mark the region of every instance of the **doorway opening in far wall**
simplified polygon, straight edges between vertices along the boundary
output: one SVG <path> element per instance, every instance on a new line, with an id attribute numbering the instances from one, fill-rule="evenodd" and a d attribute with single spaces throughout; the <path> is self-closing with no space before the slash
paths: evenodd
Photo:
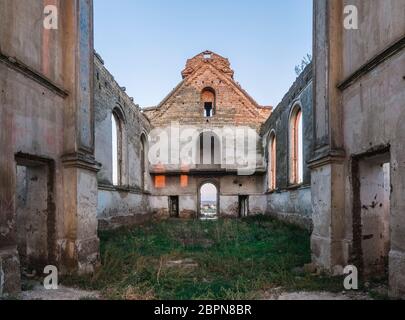
<path id="1" fill-rule="evenodd" d="M 218 190 L 216 186 L 212 183 L 205 183 L 200 187 L 199 194 L 199 213 L 200 219 L 205 220 L 214 220 L 218 218 L 218 212 L 219 208 L 218 203 Z"/>
<path id="2" fill-rule="evenodd" d="M 246 195 L 240 195 L 239 198 L 239 216 L 240 218 L 247 217 L 249 214 L 249 197 Z"/>
<path id="3" fill-rule="evenodd" d="M 177 196 L 170 196 L 169 199 L 169 203 L 170 217 L 174 218 L 178 218 L 179 216 L 179 197 Z"/>

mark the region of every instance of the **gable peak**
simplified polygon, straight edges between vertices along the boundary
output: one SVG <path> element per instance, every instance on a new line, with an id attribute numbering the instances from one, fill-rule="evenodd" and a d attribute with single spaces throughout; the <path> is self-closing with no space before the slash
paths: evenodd
<path id="1" fill-rule="evenodd" d="M 210 64 L 212 65 L 221 72 L 227 76 L 233 79 L 234 72 L 231 68 L 229 60 L 211 51 L 207 50 L 200 53 L 192 58 L 187 60 L 186 66 L 184 70 L 182 71 L 182 75 L 183 79 L 187 78 L 192 74 L 198 69 L 205 64 Z"/>

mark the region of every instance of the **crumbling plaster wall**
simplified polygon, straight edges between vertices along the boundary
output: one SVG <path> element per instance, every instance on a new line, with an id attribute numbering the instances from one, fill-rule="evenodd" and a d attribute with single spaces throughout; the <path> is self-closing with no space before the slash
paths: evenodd
<path id="1" fill-rule="evenodd" d="M 59 96 L 54 94 L 39 84 L 31 80 L 0 63 L 0 85 L 1 91 L 0 102 L 2 109 L 2 142 L 3 158 L 8 164 L 1 163 L 2 179 L 7 179 L 6 176 L 15 175 L 16 171 L 15 154 L 20 153 L 35 155 L 49 159 L 55 159 L 55 179 L 54 183 L 55 193 L 54 199 L 57 221 L 61 221 L 56 226 L 58 235 L 62 236 L 63 232 L 63 199 L 61 195 L 63 191 L 62 175 L 63 165 L 58 159 L 63 153 L 63 135 L 59 134 L 63 131 L 63 114 L 64 100 Z M 8 243 L 9 236 L 12 244 L 14 236 L 11 236 L 15 231 L 14 196 L 17 181 L 14 176 L 7 184 L 7 192 L 1 192 L 2 220 L 8 210 L 10 214 L 8 221 L 1 221 L 1 228 L 0 245 Z"/>
<path id="2" fill-rule="evenodd" d="M 17 165 L 17 172 L 16 207 L 16 220 L 18 243 L 18 248 L 21 266 L 25 269 L 25 272 L 31 273 L 34 269 L 39 275 L 43 270 L 43 266 L 46 265 L 49 257 L 48 250 L 49 233 L 48 230 L 48 215 L 53 213 L 49 213 L 49 194 L 48 190 L 49 184 L 49 168 L 45 165 L 32 167 Z"/>
<path id="3" fill-rule="evenodd" d="M 94 139 L 91 96 L 92 86 L 90 55 L 93 50 L 92 0 L 85 0 L 64 2 L 56 0 L 55 3 L 64 19 L 60 19 L 57 30 L 48 30 L 43 27 L 44 1 L 23 1 L 1 0 L 0 5 L 0 123 L 2 130 L 0 137 L 0 236 L 1 293 L 12 294 L 20 291 L 20 270 L 19 253 L 17 249 L 16 207 L 15 194 L 17 189 L 16 164 L 16 155 L 39 159 L 47 163 L 52 163 L 50 175 L 53 179 L 48 186 L 48 193 L 52 193 L 51 209 L 53 213 L 51 228 L 47 230 L 50 250 L 47 257 L 41 257 L 44 263 L 56 265 L 61 274 L 69 272 L 91 272 L 98 263 L 98 241 L 95 224 L 96 193 L 95 174 L 97 167 L 93 155 L 93 143 Z"/>
<path id="4" fill-rule="evenodd" d="M 396 54 L 383 60 L 370 71 L 354 81 L 347 87 L 342 90 L 342 108 L 344 148 L 346 152 L 345 181 L 345 237 L 349 242 L 353 240 L 352 230 L 353 220 L 353 188 L 351 167 L 352 157 L 374 152 L 385 148 L 389 148 L 391 172 L 391 187 L 390 214 L 389 221 L 391 233 L 391 245 L 389 265 L 391 293 L 395 296 L 405 296 L 405 278 L 404 274 L 405 266 L 405 201 L 403 195 L 405 188 L 405 129 L 404 125 L 405 117 L 405 49 L 396 48 Z M 344 45 L 342 54 L 343 64 L 343 79 L 347 79 L 367 62 L 405 37 L 405 2 L 398 0 L 369 2 L 359 1 L 350 1 L 358 7 L 361 17 L 358 32 L 342 31 Z M 369 205 L 363 202 L 362 206 Z"/>
<path id="5" fill-rule="evenodd" d="M 314 43 L 315 57 L 315 126 L 316 155 L 311 162 L 314 218 L 314 231 L 311 241 L 312 245 L 313 261 L 323 267 L 330 269 L 337 265 L 344 265 L 357 262 L 356 252 L 359 245 L 358 220 L 362 206 L 368 207 L 369 203 L 356 203 L 357 198 L 366 202 L 377 195 L 367 195 L 362 193 L 360 199 L 356 193 L 360 181 L 356 163 L 381 153 L 387 153 L 391 168 L 390 228 L 391 234 L 391 247 L 389 258 L 390 291 L 392 296 L 405 297 L 405 237 L 404 199 L 403 192 L 405 185 L 404 145 L 405 129 L 404 123 L 405 83 L 404 77 L 405 59 L 403 43 L 405 35 L 405 3 L 400 0 L 374 1 L 356 1 L 336 0 L 328 2 L 316 0 L 314 8 L 316 38 Z M 344 5 L 355 5 L 358 10 L 358 29 L 346 29 L 342 26 Z M 367 192 L 364 184 L 360 190 Z"/>
<path id="6" fill-rule="evenodd" d="M 267 192 L 267 213 L 271 215 L 287 221 L 307 228 L 311 228 L 312 210 L 310 185 L 311 181 L 311 172 L 306 163 L 312 158 L 313 142 L 313 132 L 312 65 L 308 65 L 298 78 L 284 97 L 282 101 L 274 110 L 272 114 L 263 126 L 262 130 L 265 159 L 268 163 L 268 150 L 271 134 L 274 133 L 276 138 L 276 190 L 268 190 L 268 174 L 264 187 Z M 290 162 L 289 157 L 289 140 L 290 116 L 292 110 L 297 104 L 301 106 L 303 121 L 303 183 L 299 186 L 291 186 L 289 180 L 289 166 Z"/>
<path id="7" fill-rule="evenodd" d="M 120 87 L 114 78 L 104 66 L 104 62 L 99 55 L 95 53 L 94 60 L 95 68 L 94 77 L 95 85 L 94 98 L 95 104 L 96 160 L 101 163 L 101 169 L 98 174 L 98 218 L 102 229 L 116 227 L 123 224 L 127 225 L 145 221 L 150 215 L 149 189 L 151 184 L 150 175 L 145 173 L 145 182 L 142 181 L 141 150 L 141 136 L 145 135 L 146 141 L 150 130 L 150 124 L 148 120 L 143 114 L 138 105 L 125 92 L 125 88 Z M 118 109 L 123 116 L 122 123 L 123 136 L 121 185 L 113 186 L 112 175 L 112 126 L 111 117 L 114 109 Z"/>
<path id="8" fill-rule="evenodd" d="M 344 56 L 343 67 L 343 77 L 344 79 L 356 71 L 362 65 L 383 51 L 393 43 L 403 37 L 405 28 L 404 9 L 404 4 L 403 0 L 366 1 L 358 0 L 343 0 L 343 6 L 351 5 L 357 7 L 359 24 L 357 30 L 347 30 L 343 29 L 343 52 Z"/>
<path id="9" fill-rule="evenodd" d="M 223 217 L 238 217 L 239 211 L 239 195 L 249 195 L 249 200 L 250 214 L 263 214 L 265 211 L 265 197 L 263 194 L 263 185 L 264 175 L 245 176 L 229 175 L 222 176 L 220 175 L 208 175 L 200 174 L 198 175 L 189 175 L 187 179 L 187 185 L 182 185 L 180 176 L 176 175 L 169 175 L 165 177 L 165 183 L 164 187 L 158 188 L 155 187 L 152 193 L 151 202 L 152 209 L 155 214 L 163 216 L 169 216 L 169 196 L 179 196 L 179 211 L 180 217 L 190 218 L 197 217 L 199 209 L 198 206 L 199 202 L 198 197 L 199 189 L 202 184 L 210 182 L 218 186 L 219 198 L 219 215 Z"/>
<path id="10" fill-rule="evenodd" d="M 352 240 L 352 215 L 352 182 L 350 178 L 352 174 L 350 166 L 352 156 L 364 154 L 384 148 L 390 147 L 393 191 L 392 196 L 391 209 L 392 213 L 405 205 L 402 201 L 402 197 L 397 192 L 405 187 L 402 181 L 403 177 L 403 153 L 404 143 L 401 134 L 402 129 L 405 103 L 405 82 L 402 78 L 405 67 L 405 51 L 378 67 L 374 72 L 378 77 L 371 74 L 365 76 L 355 84 L 343 92 L 343 126 L 347 164 L 345 168 L 345 185 L 346 221 L 346 236 L 348 240 Z"/>

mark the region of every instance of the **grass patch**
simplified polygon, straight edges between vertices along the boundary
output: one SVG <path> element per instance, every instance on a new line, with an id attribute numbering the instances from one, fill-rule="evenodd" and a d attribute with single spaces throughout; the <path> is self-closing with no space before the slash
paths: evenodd
<path id="1" fill-rule="evenodd" d="M 338 291 L 342 289 L 342 282 L 340 278 L 317 277 L 307 274 L 297 276 L 293 269 L 310 262 L 310 235 L 306 231 L 263 216 L 240 220 L 194 221 L 169 220 L 100 234 L 102 266 L 93 276 L 70 277 L 63 280 L 66 285 L 76 285 L 88 290 L 100 290 L 103 295 L 110 299 L 256 299 L 260 291 L 282 286 L 285 290 L 321 290 Z"/>

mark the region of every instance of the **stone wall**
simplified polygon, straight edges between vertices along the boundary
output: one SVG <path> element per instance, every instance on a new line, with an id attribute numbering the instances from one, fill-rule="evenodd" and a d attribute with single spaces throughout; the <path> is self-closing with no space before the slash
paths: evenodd
<path id="1" fill-rule="evenodd" d="M 265 198 L 263 191 L 263 187 L 264 175 L 245 176 L 202 174 L 196 176 L 188 176 L 187 185 L 182 185 L 180 176 L 174 175 L 166 176 L 164 180 L 165 184 L 161 187 L 155 187 L 151 197 L 151 206 L 154 214 L 163 217 L 168 217 L 169 213 L 169 196 L 179 196 L 179 212 L 180 218 L 197 218 L 199 211 L 199 203 L 198 196 L 201 185 L 206 182 L 213 183 L 217 186 L 219 194 L 219 205 L 220 209 L 219 216 L 237 218 L 239 214 L 239 195 L 249 195 L 249 210 L 250 214 L 262 214 L 266 211 Z"/>
<path id="2" fill-rule="evenodd" d="M 379 259 L 390 259 L 388 265 L 392 295 L 405 297 L 405 239 L 405 202 L 403 194 L 405 187 L 405 126 L 405 77 L 405 2 L 397 0 L 369 2 L 353 1 L 350 3 L 357 6 L 361 17 L 358 33 L 342 29 L 342 40 L 345 45 L 342 54 L 342 80 L 350 79 L 352 74 L 361 70 L 362 66 L 386 50 L 393 52 L 393 56 L 382 55 L 378 64 L 373 64 L 372 71 L 366 73 L 342 87 L 342 118 L 343 122 L 342 133 L 346 155 L 345 164 L 345 239 L 353 242 L 353 248 L 350 254 L 360 260 L 362 270 L 366 275 L 373 271 L 384 270 L 384 261 L 378 269 Z M 388 164 L 390 189 L 387 196 L 378 190 L 379 186 L 384 186 L 384 179 L 382 167 L 384 163 Z M 353 203 L 356 199 L 356 188 L 360 191 L 359 206 L 363 208 L 369 206 L 369 210 L 358 211 Z M 377 156 L 386 158 L 371 166 L 369 166 Z M 361 243 L 361 253 L 356 251 L 357 243 Z M 353 182 L 357 176 L 359 183 L 357 187 Z M 360 222 L 363 226 L 356 230 L 356 224 Z M 402 37 L 402 49 L 397 43 Z M 374 225 L 369 219 L 374 214 Z M 388 251 L 380 248 L 388 245 Z M 372 181 L 372 186 L 367 185 L 368 180 Z M 376 177 L 376 170 L 382 174 Z M 360 171 L 356 172 L 356 162 Z M 372 177 L 369 168 L 373 168 Z M 363 172 L 367 167 L 367 174 Z M 382 238 L 382 243 L 377 242 Z M 388 208 L 388 214 L 384 209 Z M 366 237 L 366 241 L 360 239 Z M 367 166 L 363 164 L 366 160 Z"/>
<path id="3" fill-rule="evenodd" d="M 93 35 L 92 2 L 87 0 L 67 1 L 55 1 L 61 17 L 56 31 L 43 28 L 44 10 L 44 1 L 24 1 L 2 0 L 0 4 L 0 124 L 1 128 L 0 147 L 0 294 L 14 294 L 20 290 L 20 260 L 28 274 L 33 270 L 42 271 L 45 265 L 52 264 L 58 267 L 60 274 L 75 272 L 83 273 L 92 272 L 99 262 L 96 213 L 97 201 L 96 173 L 98 168 L 94 158 L 94 131 L 92 95 L 93 87 Z M 31 182 L 24 184 L 28 176 Z M 33 249 L 36 253 L 30 254 Z"/>
<path id="4" fill-rule="evenodd" d="M 315 31 L 316 37 L 314 47 L 315 88 L 314 93 L 315 103 L 314 124 L 315 141 L 314 158 L 311 162 L 314 227 L 312 242 L 313 261 L 326 269 L 353 264 L 357 266 L 361 275 L 366 278 L 370 276 L 384 276 L 388 269 L 391 296 L 405 297 L 405 238 L 404 199 L 403 195 L 405 174 L 404 158 L 405 84 L 404 78 L 405 58 L 404 44 L 405 34 L 405 3 L 400 0 L 374 1 L 350 1 L 336 0 L 328 2 L 317 0 L 315 4 Z M 342 25 L 344 5 L 355 5 L 358 10 L 358 29 L 347 29 Z"/>
<path id="5" fill-rule="evenodd" d="M 190 163 L 186 165 L 182 165 L 184 158 L 180 158 L 178 164 L 165 164 L 151 167 L 154 181 L 151 191 L 154 196 L 151 201 L 152 209 L 155 213 L 163 216 L 169 214 L 169 196 L 179 196 L 179 217 L 197 217 L 199 213 L 199 195 L 201 185 L 205 182 L 213 182 L 217 187 L 218 193 L 219 216 L 226 217 L 239 217 L 239 196 L 249 196 L 249 214 L 265 213 L 265 209 L 263 149 L 259 133 L 261 126 L 271 113 L 272 108 L 260 106 L 248 94 L 233 78 L 234 73 L 227 59 L 208 50 L 188 60 L 182 73 L 183 79 L 175 89 L 156 107 L 146 109 L 145 113 L 151 121 L 152 126 L 171 137 L 173 133 L 169 127 L 173 124 L 179 128 L 179 136 L 188 129 L 195 129 L 196 135 L 191 137 L 193 145 L 199 150 L 199 135 L 204 132 L 214 133 L 218 139 L 219 146 L 215 150 L 215 164 Z M 254 133 L 251 146 L 256 150 L 247 157 L 253 169 L 249 176 L 239 175 L 237 170 L 240 165 L 236 163 L 227 163 L 225 159 L 227 152 L 234 152 L 238 141 L 235 136 L 231 136 L 235 129 L 244 127 L 248 128 Z M 214 112 L 212 117 L 204 117 L 204 102 L 208 99 L 214 100 Z M 191 142 L 186 139 L 178 140 L 180 150 Z M 221 131 L 225 128 L 230 129 L 232 133 Z M 232 137 L 232 144 L 225 140 Z"/>
<path id="6" fill-rule="evenodd" d="M 219 217 L 239 217 L 242 201 L 248 208 L 248 214 L 268 214 L 313 230 L 311 241 L 313 263 L 332 272 L 348 264 L 357 265 L 363 277 L 389 273 L 390 292 L 393 297 L 405 297 L 405 202 L 403 194 L 405 187 L 405 50 L 405 3 L 401 0 L 314 0 L 314 62 L 305 69 L 275 109 L 258 105 L 236 81 L 228 59 L 207 50 L 188 60 L 182 74 L 183 80 L 159 105 L 142 111 L 117 83 L 93 48 L 92 0 L 54 1 L 61 17 L 57 30 L 46 30 L 42 25 L 44 1 L 0 0 L 0 148 L 0 296 L 19 293 L 22 273 L 41 272 L 46 264 L 57 265 L 60 274 L 93 272 L 99 263 L 99 244 L 97 229 L 108 229 L 145 222 L 153 216 L 168 218 L 172 199 L 178 199 L 179 218 L 198 218 L 200 211 L 200 188 L 205 182 L 213 183 L 218 191 Z M 148 137 L 153 129 L 164 129 L 173 123 L 194 128 L 199 133 L 220 130 L 226 127 L 250 127 L 258 134 L 255 139 L 254 172 L 250 175 L 238 175 L 237 165 L 223 165 L 223 154 L 233 149 L 221 140 L 219 164 L 200 165 L 148 166 Z M 290 183 L 290 114 L 295 105 L 300 105 L 303 116 L 303 181 L 298 185 Z M 119 182 L 113 183 L 112 128 L 111 117 L 114 111 L 120 115 L 122 137 Z M 276 137 L 276 189 L 268 191 L 268 146 L 272 132 Z M 346 30 L 342 25 L 344 5 L 356 5 L 359 16 L 359 30 Z M 213 117 L 203 117 L 206 101 L 213 101 Z"/>
<path id="7" fill-rule="evenodd" d="M 198 55 L 188 61 L 185 69 L 182 73 L 184 79 L 178 85 L 157 107 L 146 109 L 145 113 L 155 127 L 163 127 L 175 122 L 192 126 L 201 126 L 222 127 L 227 125 L 238 126 L 244 125 L 259 129 L 261 125 L 267 118 L 270 114 L 272 109 L 268 107 L 259 106 L 237 82 L 233 78 L 233 71 L 228 60 L 212 52 L 206 52 Z M 204 109 L 201 97 L 202 93 L 205 88 L 211 89 L 215 94 L 215 115 L 209 119 L 203 117 L 203 113 Z M 205 58 L 208 54 L 209 58 Z"/>
<path id="8" fill-rule="evenodd" d="M 142 172 L 141 138 L 142 134 L 147 141 L 150 125 L 149 121 L 143 114 L 138 105 L 125 92 L 125 88 L 121 87 L 105 67 L 102 58 L 96 53 L 94 59 L 95 70 L 94 75 L 95 88 L 94 92 L 95 114 L 96 148 L 95 153 L 97 161 L 102 165 L 98 175 L 98 203 L 97 214 L 101 228 L 114 228 L 121 225 L 128 225 L 144 221 L 150 216 L 149 195 L 148 191 L 151 183 L 149 174 Z M 112 123 L 111 118 L 114 110 L 118 111 L 122 117 L 122 148 L 121 181 L 119 185 L 113 185 L 112 135 Z"/>
<path id="9" fill-rule="evenodd" d="M 311 217 L 312 211 L 310 185 L 311 181 L 310 172 L 307 163 L 313 156 L 312 152 L 313 148 L 313 116 L 312 93 L 312 65 L 308 65 L 285 95 L 282 101 L 274 110 L 272 114 L 263 126 L 262 131 L 265 158 L 268 162 L 269 153 L 268 150 L 271 135 L 275 133 L 276 141 L 276 186 L 275 190 L 268 190 L 268 200 L 267 213 L 273 216 L 280 218 L 307 228 L 311 228 Z M 301 107 L 303 119 L 303 182 L 300 186 L 290 184 L 290 145 L 290 117 L 292 110 L 297 104 Z M 269 185 L 267 181 L 266 186 Z"/>
<path id="10" fill-rule="evenodd" d="M 105 67 L 102 58 L 96 53 L 94 78 L 95 86 L 94 99 L 95 103 L 96 159 L 102 165 L 98 175 L 98 216 L 100 229 L 111 228 L 145 221 L 152 216 L 164 218 L 169 216 L 169 198 L 178 196 L 179 218 L 197 218 L 199 210 L 198 194 L 202 181 L 215 181 L 219 190 L 220 216 L 237 217 L 239 213 L 239 195 L 250 195 L 249 210 L 252 214 L 263 213 L 266 209 L 263 191 L 264 182 L 263 153 L 258 132 L 261 124 L 258 120 L 265 121 L 272 108 L 258 106 L 254 101 L 233 79 L 233 73 L 227 60 L 211 52 L 212 65 L 203 59 L 201 54 L 189 60 L 183 75 L 185 79 L 157 108 L 147 109 L 144 116 L 140 109 L 118 84 Z M 216 173 L 203 172 L 195 166 L 189 166 L 185 172 L 181 172 L 181 166 L 167 167 L 163 171 L 160 166 L 151 166 L 146 173 L 146 183 L 142 187 L 141 156 L 141 134 L 147 137 L 151 129 L 165 129 L 173 120 L 179 125 L 191 125 L 199 131 L 221 129 L 226 126 L 248 126 L 256 132 L 255 144 L 258 148 L 253 165 L 258 168 L 258 173 L 251 176 L 237 176 L 235 166 L 224 167 Z M 120 186 L 114 186 L 112 179 L 112 132 L 111 115 L 117 108 L 122 115 L 123 129 L 123 146 L 122 177 Z M 203 117 L 200 92 L 207 84 L 216 91 L 216 111 L 214 117 L 208 119 Z M 227 146 L 221 142 L 221 154 L 225 154 Z"/>

